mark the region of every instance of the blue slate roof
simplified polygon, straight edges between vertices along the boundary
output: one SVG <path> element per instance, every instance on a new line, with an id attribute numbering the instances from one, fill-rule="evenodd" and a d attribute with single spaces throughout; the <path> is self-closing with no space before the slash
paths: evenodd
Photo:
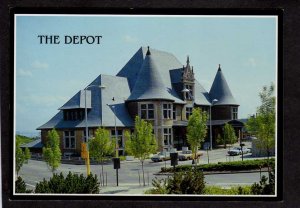
<path id="1" fill-rule="evenodd" d="M 153 100 L 158 99 L 169 100 L 173 101 L 177 103 L 184 103 L 180 98 L 177 93 L 172 87 L 169 71 L 171 66 L 171 70 L 174 67 L 178 67 L 178 62 L 175 57 L 170 56 L 168 53 L 163 52 L 155 51 L 151 49 L 148 55 L 146 54 L 145 58 L 137 76 L 135 83 L 128 101 L 145 100 Z"/>
<path id="2" fill-rule="evenodd" d="M 181 98 L 181 91 L 178 87 L 181 81 L 183 65 L 179 62 L 175 56 L 169 53 L 150 48 L 147 56 L 147 48 L 141 47 L 117 74 L 116 76 L 102 75 L 98 76 L 89 86 L 88 90 L 81 90 L 77 93 L 59 109 L 60 111 L 46 123 L 36 129 L 50 129 L 54 128 L 58 129 L 69 128 L 85 128 L 85 120 L 67 121 L 63 120 L 63 110 L 72 109 L 85 109 L 85 92 L 86 92 L 88 115 L 88 127 L 95 127 L 102 126 L 107 127 L 114 127 L 116 118 L 116 126 L 121 127 L 125 127 L 134 126 L 134 121 L 130 116 L 125 104 L 126 101 L 151 100 L 157 99 L 168 100 L 177 103 L 183 104 L 187 103 Z M 211 105 L 211 98 L 220 100 L 214 105 L 223 104 L 236 104 L 221 70 L 219 70 L 216 76 L 209 94 L 196 79 L 195 82 L 195 96 L 194 100 L 196 105 Z M 103 89 L 99 88 L 100 85 L 106 87 Z"/>
<path id="3" fill-rule="evenodd" d="M 27 148 L 25 147 L 30 148 L 43 148 L 43 143 L 42 145 L 41 139 L 37 139 L 33 141 L 32 142 L 20 145 L 21 148 Z"/>
<path id="4" fill-rule="evenodd" d="M 111 127 L 115 125 L 114 119 L 116 114 L 116 124 L 118 127 L 133 126 L 133 121 L 128 112 L 125 105 L 125 100 L 129 97 L 130 93 L 128 83 L 126 78 L 114 76 L 106 75 L 100 75 L 88 86 L 93 85 L 89 90 L 91 94 L 91 108 L 88 113 L 88 127 L 98 127 L 100 126 Z M 46 123 L 37 129 L 50 129 L 54 128 L 58 129 L 67 128 L 85 128 L 85 120 L 71 121 L 65 121 L 63 118 L 63 112 L 62 110 Z M 66 103 L 76 103 L 78 97 L 74 96 Z M 99 88 L 100 85 L 106 87 L 103 89 Z"/>
<path id="5" fill-rule="evenodd" d="M 72 109 L 85 108 L 85 92 L 86 94 L 86 104 L 87 108 L 91 109 L 91 91 L 89 90 L 81 90 L 73 96 L 70 100 L 61 107 L 60 106 L 59 110 Z"/>
<path id="6" fill-rule="evenodd" d="M 219 67 L 209 93 L 209 98 L 210 96 L 211 100 L 215 99 L 219 100 L 213 105 L 238 105 L 238 104 L 232 94 L 225 78 L 221 70 L 220 65 Z"/>

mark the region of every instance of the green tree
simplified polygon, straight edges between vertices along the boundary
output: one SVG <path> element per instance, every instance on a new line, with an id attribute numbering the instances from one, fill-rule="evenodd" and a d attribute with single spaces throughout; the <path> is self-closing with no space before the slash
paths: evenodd
<path id="1" fill-rule="evenodd" d="M 234 144 L 237 140 L 237 137 L 236 137 L 234 129 L 230 124 L 226 123 L 224 127 L 224 145 L 226 149 L 226 144 L 230 144 L 230 145 Z"/>
<path id="2" fill-rule="evenodd" d="M 145 187 L 144 165 L 144 160 L 150 155 L 148 154 L 154 153 L 157 149 L 157 145 L 155 137 L 154 137 L 152 124 L 147 122 L 147 121 L 142 120 L 140 117 L 136 116 L 135 121 L 135 128 L 133 133 L 131 134 L 128 132 L 125 133 L 126 141 L 125 145 L 125 149 L 127 152 L 140 160 L 142 167 L 143 177 L 143 181 Z"/>
<path id="3" fill-rule="evenodd" d="M 29 150 L 26 146 L 25 151 L 25 152 L 21 149 L 20 144 L 21 146 L 21 142 L 17 137 L 16 142 L 16 150 L 15 152 L 16 170 L 18 176 L 20 170 L 23 165 L 24 164 L 28 163 L 28 161 L 31 157 L 31 155 Z"/>
<path id="4" fill-rule="evenodd" d="M 60 166 L 61 162 L 60 140 L 59 136 L 56 130 L 54 129 L 50 130 L 47 135 L 46 147 L 43 148 L 43 156 L 48 166 L 51 170 L 53 172 Z"/>
<path id="5" fill-rule="evenodd" d="M 25 181 L 19 176 L 15 182 L 15 192 L 18 193 L 30 193 L 33 191 L 31 190 L 27 190 L 26 187 Z"/>
<path id="6" fill-rule="evenodd" d="M 196 154 L 200 145 L 201 142 L 203 142 L 206 136 L 207 132 L 207 125 L 206 125 L 208 117 L 206 112 L 204 111 L 202 112 L 200 108 L 194 108 L 192 112 L 192 114 L 189 118 L 187 128 L 187 141 L 188 143 L 191 147 L 191 149 L 194 155 L 194 159 L 196 158 Z"/>
<path id="7" fill-rule="evenodd" d="M 271 83 L 270 87 L 264 86 L 262 90 L 259 94 L 261 101 L 261 105 L 258 107 L 256 116 L 249 117 L 247 124 L 246 122 L 246 127 L 249 132 L 256 135 L 258 139 L 258 143 L 257 147 L 261 150 L 267 151 L 267 160 L 269 161 L 270 154 L 275 145 L 275 102 L 274 89 L 274 85 L 275 84 Z M 270 168 L 268 164 L 268 171 L 270 176 Z"/>
<path id="8" fill-rule="evenodd" d="M 95 133 L 95 137 L 91 138 L 89 141 L 89 152 L 90 156 L 94 158 L 97 162 L 100 162 L 102 167 L 102 173 L 103 185 L 104 183 L 104 173 L 103 160 L 105 157 L 106 156 L 113 153 L 114 151 L 115 144 L 111 141 L 109 131 L 103 128 L 98 128 Z"/>

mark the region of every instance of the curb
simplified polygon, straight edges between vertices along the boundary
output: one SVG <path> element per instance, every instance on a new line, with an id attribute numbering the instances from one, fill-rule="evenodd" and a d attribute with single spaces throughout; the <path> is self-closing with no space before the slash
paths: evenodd
<path id="1" fill-rule="evenodd" d="M 260 170 L 259 169 L 249 170 L 233 171 L 209 171 L 203 172 L 203 175 L 207 175 L 224 174 L 231 174 L 248 173 L 255 173 L 264 172 L 268 172 L 267 169 L 268 168 L 264 168 Z M 152 175 L 163 175 L 170 176 L 174 174 L 172 173 L 169 172 L 165 173 L 157 173 Z"/>

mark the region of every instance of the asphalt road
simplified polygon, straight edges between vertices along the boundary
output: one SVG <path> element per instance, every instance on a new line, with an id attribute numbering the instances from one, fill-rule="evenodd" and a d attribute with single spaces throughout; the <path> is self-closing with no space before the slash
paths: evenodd
<path id="1" fill-rule="evenodd" d="M 249 185 L 260 180 L 260 173 L 239 173 L 237 174 L 224 174 L 206 175 L 205 180 L 207 184 L 212 185 L 228 186 L 235 185 Z M 32 189 L 35 187 L 35 184 L 43 180 L 44 178 L 48 180 L 52 175 L 45 162 L 44 161 L 29 160 L 29 164 L 24 164 L 19 174 L 25 181 L 28 187 Z M 119 169 L 119 184 L 136 185 L 142 184 L 142 169 L 141 162 L 137 160 L 132 161 L 121 161 L 121 169 Z M 158 177 L 167 177 L 154 175 L 161 170 L 161 167 L 170 167 L 170 161 L 162 162 L 153 162 L 149 159 L 144 162 L 145 181 L 146 185 L 151 185 L 152 178 Z M 234 161 L 241 160 L 241 156 L 228 157 L 226 154 L 227 150 L 223 149 L 217 149 L 209 152 L 210 163 L 214 163 L 222 161 Z M 61 165 L 56 172 L 58 173 L 62 172 L 65 176 L 70 171 L 74 173 L 82 174 L 86 175 L 86 166 L 84 165 L 61 164 Z M 107 181 L 107 186 L 116 186 L 116 170 L 113 169 L 113 163 L 108 163 L 104 165 L 105 178 L 104 183 Z M 91 165 L 91 173 L 96 174 L 100 180 L 101 165 Z M 205 151 L 200 160 L 200 164 L 208 163 L 207 153 Z M 187 161 L 179 161 L 179 164 L 192 164 L 191 160 Z M 249 154 L 244 157 L 245 160 L 254 159 Z"/>

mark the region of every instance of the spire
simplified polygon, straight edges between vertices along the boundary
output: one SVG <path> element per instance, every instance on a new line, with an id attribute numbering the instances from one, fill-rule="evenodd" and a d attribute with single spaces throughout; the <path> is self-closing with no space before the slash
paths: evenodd
<path id="1" fill-rule="evenodd" d="M 173 100 L 174 102 L 174 97 L 170 94 L 169 89 L 166 85 L 162 73 L 160 72 L 159 63 L 159 57 L 157 60 L 157 57 L 154 52 L 153 55 L 150 55 L 149 47 L 147 52 L 136 81 L 133 89 L 130 96 L 127 100 L 151 100 L 156 99 Z"/>
<path id="2" fill-rule="evenodd" d="M 219 67 L 215 77 L 211 88 L 209 94 L 211 100 L 216 99 L 218 100 L 217 105 L 238 105 L 238 104 L 234 98 L 229 87 L 225 78 L 221 70 L 220 64 Z"/>
<path id="3" fill-rule="evenodd" d="M 146 55 L 151 55 L 150 48 L 149 50 L 149 45 L 148 48 Z"/>
<path id="4" fill-rule="evenodd" d="M 189 56 L 187 56 L 187 62 L 186 60 L 187 66 L 188 66 L 190 62 L 189 60 Z"/>

